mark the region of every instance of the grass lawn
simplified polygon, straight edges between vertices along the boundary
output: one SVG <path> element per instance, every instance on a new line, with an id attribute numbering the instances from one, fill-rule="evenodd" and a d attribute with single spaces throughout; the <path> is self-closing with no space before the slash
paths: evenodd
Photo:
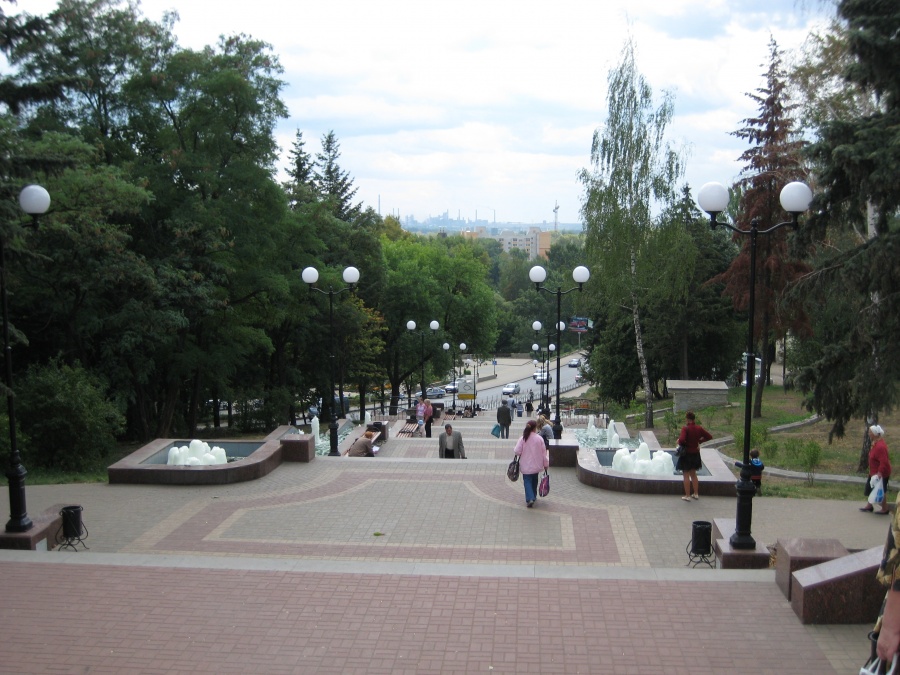
<path id="1" fill-rule="evenodd" d="M 804 446 L 814 442 L 820 449 L 820 457 L 815 473 L 855 476 L 866 476 L 857 472 L 866 425 L 863 419 L 849 420 L 844 438 L 833 437 L 829 443 L 830 422 L 824 420 L 789 431 L 770 433 L 765 431 L 773 427 L 808 419 L 812 416 L 802 405 L 802 397 L 798 391 L 786 392 L 780 385 L 765 388 L 762 401 L 762 417 L 752 420 L 752 442 L 760 451 L 765 466 L 805 472 Z M 861 485 L 817 481 L 811 487 L 806 481 L 774 477 L 763 472 L 763 496 L 856 500 L 863 501 Z M 742 387 L 729 390 L 730 407 L 726 409 L 709 408 L 697 411 L 698 421 L 716 437 L 731 436 L 741 439 L 743 435 L 745 393 Z M 671 432 L 672 420 L 670 416 L 668 427 L 665 422 L 658 423 L 654 431 L 663 443 L 673 443 L 683 422 L 681 418 L 675 420 L 677 428 Z M 900 413 L 881 415 L 879 422 L 885 429 L 889 452 L 891 447 L 892 430 L 900 430 Z M 721 448 L 724 454 L 737 458 L 742 454 L 742 445 Z M 897 493 L 892 484 L 888 491 L 888 499 L 893 502 Z M 657 407 L 666 407 L 667 402 L 661 402 Z M 895 477 L 900 478 L 900 463 Z M 896 462 L 900 462 L 900 457 L 893 457 Z"/>

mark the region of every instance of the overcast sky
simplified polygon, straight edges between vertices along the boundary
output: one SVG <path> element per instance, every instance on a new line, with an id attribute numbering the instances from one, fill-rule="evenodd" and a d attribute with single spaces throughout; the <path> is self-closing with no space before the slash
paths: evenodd
<path id="1" fill-rule="evenodd" d="M 616 65 L 629 32 L 635 39 L 638 67 L 658 95 L 666 88 L 675 94 L 675 116 L 669 132 L 672 141 L 688 151 L 686 178 L 695 191 L 710 179 L 729 184 L 741 169 L 736 160 L 746 146 L 728 135 L 757 110 L 746 94 L 764 85 L 770 35 L 787 51 L 800 47 L 811 28 L 825 24 L 823 3 L 768 0 L 463 0 L 447 3 L 419 0 L 215 1 L 142 0 L 144 16 L 158 21 L 165 9 L 177 9 L 181 19 L 174 28 L 182 47 L 198 48 L 216 43 L 220 35 L 243 33 L 270 43 L 285 69 L 283 98 L 291 116 L 278 127 L 278 139 L 285 159 L 298 129 L 303 132 L 307 150 L 314 156 L 323 134 L 333 129 L 341 145 L 340 166 L 350 172 L 362 200 L 385 215 L 413 216 L 420 220 L 449 211 L 449 216 L 502 222 L 553 223 L 556 202 L 561 223 L 579 222 L 582 190 L 576 174 L 589 164 L 592 134 L 605 120 L 607 72 Z M 4 11 L 46 14 L 57 5 L 49 0 L 22 0 Z"/>

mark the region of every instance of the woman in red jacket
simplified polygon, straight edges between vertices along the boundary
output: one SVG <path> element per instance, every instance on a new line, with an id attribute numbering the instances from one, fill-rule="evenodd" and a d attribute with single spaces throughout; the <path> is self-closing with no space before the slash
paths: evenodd
<path id="1" fill-rule="evenodd" d="M 693 490 L 693 499 L 699 499 L 699 481 L 696 473 L 702 466 L 699 444 L 712 439 L 712 435 L 701 426 L 695 423 L 695 415 L 692 410 L 686 412 L 686 425 L 682 427 L 677 444 L 684 447 L 684 451 L 679 459 L 677 468 L 681 470 L 683 475 L 684 493 L 683 500 L 691 501 L 691 490 Z"/>
<path id="2" fill-rule="evenodd" d="M 868 497 L 872 490 L 871 483 L 871 478 L 876 475 L 880 476 L 885 496 L 887 491 L 887 486 L 891 473 L 891 466 L 888 454 L 888 449 L 884 437 L 884 430 L 880 425 L 874 424 L 869 427 L 868 433 L 872 443 L 868 456 L 869 472 L 869 478 L 866 483 L 865 494 Z M 888 515 L 889 511 L 886 498 L 880 502 L 880 510 L 875 513 Z M 867 503 L 865 507 L 860 507 L 861 511 L 873 512 L 873 504 Z"/>

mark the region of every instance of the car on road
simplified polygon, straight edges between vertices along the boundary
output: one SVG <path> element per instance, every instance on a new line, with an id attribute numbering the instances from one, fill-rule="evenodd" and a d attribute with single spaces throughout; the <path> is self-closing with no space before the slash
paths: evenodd
<path id="1" fill-rule="evenodd" d="M 552 375 L 548 372 L 540 371 L 535 374 L 535 382 L 538 384 L 543 384 L 552 383 Z"/>
<path id="2" fill-rule="evenodd" d="M 568 367 L 573 368 L 578 368 L 581 364 L 581 360 L 578 358 L 572 358 L 568 363 Z"/>
<path id="3" fill-rule="evenodd" d="M 512 395 L 519 394 L 521 390 L 519 383 L 509 383 L 504 386 L 502 390 L 502 395 Z"/>
<path id="4" fill-rule="evenodd" d="M 580 371 L 575 373 L 575 382 L 581 382 L 584 378 L 583 374 Z"/>
<path id="5" fill-rule="evenodd" d="M 442 388 L 436 387 L 427 388 L 425 397 L 429 399 L 437 399 L 442 398 L 446 395 L 446 390 Z M 421 391 L 417 391 L 411 396 L 415 399 L 418 399 L 421 395 Z"/>
<path id="6" fill-rule="evenodd" d="M 446 384 L 443 388 L 446 393 L 451 394 L 458 392 L 458 381 L 453 381 Z"/>

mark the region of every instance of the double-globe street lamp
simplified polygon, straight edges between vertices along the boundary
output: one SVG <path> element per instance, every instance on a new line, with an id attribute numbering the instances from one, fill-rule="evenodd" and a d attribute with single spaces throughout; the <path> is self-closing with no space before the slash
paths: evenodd
<path id="1" fill-rule="evenodd" d="M 319 277 L 318 271 L 312 267 L 307 267 L 302 272 L 302 280 L 308 284 L 310 291 L 317 291 L 329 297 L 329 321 L 330 333 L 329 337 L 330 353 L 330 395 L 331 399 L 328 404 L 331 411 L 329 426 L 329 437 L 330 447 L 329 456 L 340 456 L 338 450 L 338 425 L 334 397 L 335 384 L 333 304 L 334 296 L 345 291 L 352 291 L 360 279 L 360 271 L 354 267 L 348 267 L 344 269 L 342 277 L 347 286 L 335 289 L 330 286 L 327 291 L 317 288 L 315 285 Z M 343 399 L 339 403 L 343 410 Z"/>
<path id="2" fill-rule="evenodd" d="M 459 384 L 459 376 L 456 367 L 456 354 L 451 351 L 451 359 L 453 378 L 453 410 L 456 411 L 456 396 Z M 460 354 L 462 354 L 466 348 L 466 343 L 460 343 L 459 346 Z M 448 343 L 444 343 L 442 348 L 446 351 L 451 350 L 451 345 Z"/>
<path id="3" fill-rule="evenodd" d="M 550 385 L 549 368 L 550 360 L 556 350 L 556 345 L 549 341 L 554 334 L 552 330 L 548 330 L 545 334 L 547 344 L 546 361 L 538 343 L 532 344 L 532 349 L 540 352 L 540 356 L 541 364 L 537 371 L 540 375 L 542 380 L 540 383 L 541 408 L 545 408 L 549 411 L 550 397 Z M 540 337 L 540 332 L 543 327 L 542 323 L 537 320 L 533 322 L 532 327 L 535 332 L 536 337 Z"/>
<path id="4" fill-rule="evenodd" d="M 420 392 L 423 399 L 427 398 L 425 382 L 425 337 L 426 331 L 424 329 L 417 331 L 421 336 L 421 353 L 422 357 L 421 368 L 421 388 Z M 429 325 L 430 328 L 433 334 L 439 330 L 440 326 L 438 321 L 432 320 Z M 416 332 L 417 325 L 415 321 L 411 320 L 407 322 L 407 329 L 411 332 Z"/>
<path id="5" fill-rule="evenodd" d="M 749 236 L 750 262 L 749 277 L 748 324 L 744 433 L 743 446 L 743 467 L 736 485 L 737 497 L 736 528 L 729 541 L 733 549 L 755 549 L 756 544 L 751 534 L 752 500 L 756 490 L 750 472 L 751 416 L 753 380 L 755 376 L 754 329 L 757 237 L 761 234 L 769 234 L 787 225 L 798 226 L 799 215 L 807 210 L 812 199 L 812 193 L 809 187 L 801 182 L 792 182 L 785 185 L 780 194 L 781 205 L 791 216 L 791 220 L 778 223 L 760 231 L 758 219 L 753 219 L 748 230 L 738 228 L 729 223 L 717 221 L 717 215 L 725 210 L 729 202 L 729 192 L 725 186 L 715 181 L 702 186 L 698 193 L 697 201 L 701 209 L 709 214 L 711 229 L 723 225 L 736 234 Z"/>
<path id="6" fill-rule="evenodd" d="M 2 309 L 5 385 L 7 389 L 7 399 L 10 445 L 10 460 L 7 472 L 10 512 L 10 518 L 6 525 L 6 533 L 20 533 L 28 531 L 34 526 L 27 513 L 25 489 L 25 479 L 27 472 L 21 462 L 21 456 L 17 447 L 16 424 L 12 374 L 12 349 L 9 338 L 9 318 L 7 294 L 5 244 L 4 237 L 0 233 L 0 303 Z M 19 203 L 22 210 L 36 221 L 38 216 L 46 212 L 50 205 L 50 196 L 46 189 L 38 185 L 28 185 L 19 193 Z"/>
<path id="7" fill-rule="evenodd" d="M 590 272 L 586 266 L 578 266 L 572 271 L 572 276 L 577 286 L 563 292 L 561 285 L 554 291 L 542 286 L 548 274 L 542 266 L 533 266 L 529 273 L 530 280 L 534 283 L 537 290 L 556 295 L 557 299 L 557 329 L 556 380 L 556 401 L 555 418 L 553 428 L 554 438 L 559 439 L 562 433 L 562 427 L 560 415 L 560 362 L 561 340 L 562 331 L 565 326 L 561 318 L 561 302 L 562 296 L 576 290 L 583 291 L 583 284 L 590 279 Z"/>

